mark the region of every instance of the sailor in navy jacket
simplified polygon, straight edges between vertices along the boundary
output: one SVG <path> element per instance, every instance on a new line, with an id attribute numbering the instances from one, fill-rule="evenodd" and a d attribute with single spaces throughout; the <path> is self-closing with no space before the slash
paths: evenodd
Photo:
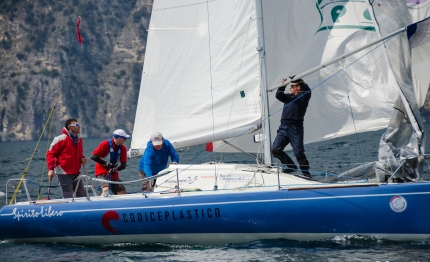
<path id="1" fill-rule="evenodd" d="M 289 156 L 284 152 L 284 148 L 291 143 L 293 151 L 301 170 L 302 174 L 309 178 L 311 178 L 309 171 L 309 163 L 304 153 L 304 131 L 303 124 L 304 118 L 311 96 L 311 92 L 309 87 L 302 79 L 292 80 L 290 87 L 290 93 L 285 94 L 285 86 L 278 88 L 275 98 L 284 103 L 284 106 L 281 118 L 281 124 L 277 132 L 277 135 L 273 143 L 271 151 L 273 156 L 281 161 L 286 167 L 282 172 L 289 173 L 297 171 L 297 166 Z M 283 84 L 286 80 L 285 78 L 281 83 Z"/>

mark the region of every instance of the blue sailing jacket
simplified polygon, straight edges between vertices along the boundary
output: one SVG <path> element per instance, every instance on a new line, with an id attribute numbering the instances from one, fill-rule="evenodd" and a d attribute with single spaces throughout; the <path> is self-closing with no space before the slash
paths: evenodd
<path id="1" fill-rule="evenodd" d="M 153 146 L 151 141 L 148 141 L 146 149 L 139 163 L 139 170 L 143 170 L 148 178 L 152 176 L 156 174 L 167 167 L 168 161 L 168 157 L 170 156 L 172 162 L 179 163 L 179 157 L 176 151 L 170 142 L 166 139 L 164 139 L 162 149 L 157 151 Z"/>

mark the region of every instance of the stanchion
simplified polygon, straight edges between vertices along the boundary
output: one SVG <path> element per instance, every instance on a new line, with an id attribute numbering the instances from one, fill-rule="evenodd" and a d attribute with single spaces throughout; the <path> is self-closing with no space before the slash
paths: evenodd
<path id="1" fill-rule="evenodd" d="M 178 168 L 176 168 L 177 183 L 177 187 L 178 195 L 180 196 L 179 180 Z"/>

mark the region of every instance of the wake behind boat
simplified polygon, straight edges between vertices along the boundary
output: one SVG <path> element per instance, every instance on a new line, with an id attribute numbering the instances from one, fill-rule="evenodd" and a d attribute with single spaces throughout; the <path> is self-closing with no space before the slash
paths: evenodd
<path id="1" fill-rule="evenodd" d="M 35 201 L 28 194 L 28 201 L 10 204 L 0 209 L 0 239 L 30 242 L 96 243 L 101 244 L 129 242 L 134 243 L 164 242 L 168 243 L 214 245 L 266 239 L 284 238 L 298 240 L 312 240 L 348 235 L 361 235 L 400 241 L 414 241 L 430 238 L 430 227 L 426 221 L 429 215 L 430 183 L 421 180 L 426 155 L 424 150 L 425 134 L 419 112 L 429 85 L 428 19 L 421 21 L 409 11 L 405 1 L 345 1 L 341 3 L 321 0 L 309 1 L 258 0 L 254 1 L 158 1 L 154 3 L 148 35 L 148 43 L 130 154 L 133 158 L 142 155 L 151 132 L 160 130 L 177 149 L 210 142 L 215 152 L 238 151 L 255 154 L 256 165 L 207 163 L 207 154 L 197 157 L 194 164 L 170 166 L 157 180 L 157 186 L 153 192 L 105 197 L 97 196 L 85 198 Z M 305 141 L 309 143 L 379 129 L 388 128 L 380 142 L 378 160 L 334 176 L 326 171 L 309 170 L 317 182 L 300 177 L 300 171 L 283 174 L 281 166 L 272 163 L 270 146 L 279 124 L 281 106 L 270 92 L 286 74 L 294 79 L 302 76 L 310 86 L 313 93 L 305 119 Z M 306 21 L 301 14 L 305 11 L 310 16 Z"/>

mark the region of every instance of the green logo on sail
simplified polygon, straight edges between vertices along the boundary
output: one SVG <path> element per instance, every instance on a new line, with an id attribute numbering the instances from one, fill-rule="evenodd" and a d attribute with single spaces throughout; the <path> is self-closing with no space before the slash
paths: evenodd
<path id="1" fill-rule="evenodd" d="M 368 7 L 366 2 L 362 0 L 339 0 L 335 1 L 331 0 L 317 0 L 316 5 L 319 12 L 321 21 L 320 26 L 317 32 L 325 30 L 344 29 L 351 29 L 372 31 L 376 31 L 370 14 L 367 8 Z"/>

